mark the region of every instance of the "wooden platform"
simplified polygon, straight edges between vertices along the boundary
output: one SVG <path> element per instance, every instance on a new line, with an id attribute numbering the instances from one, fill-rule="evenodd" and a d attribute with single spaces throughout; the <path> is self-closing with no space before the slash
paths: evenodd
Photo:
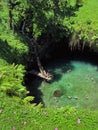
<path id="1" fill-rule="evenodd" d="M 44 72 L 46 73 L 41 73 L 35 70 L 32 70 L 28 72 L 30 73 L 40 77 L 49 81 L 50 79 L 51 81 L 53 77 L 54 76 L 49 73 L 48 73 Z"/>

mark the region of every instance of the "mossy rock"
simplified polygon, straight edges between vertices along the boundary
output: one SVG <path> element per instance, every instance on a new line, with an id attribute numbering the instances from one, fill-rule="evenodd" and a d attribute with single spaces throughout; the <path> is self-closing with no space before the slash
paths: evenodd
<path id="1" fill-rule="evenodd" d="M 53 94 L 55 97 L 60 97 L 64 94 L 60 91 L 62 90 L 55 90 Z"/>

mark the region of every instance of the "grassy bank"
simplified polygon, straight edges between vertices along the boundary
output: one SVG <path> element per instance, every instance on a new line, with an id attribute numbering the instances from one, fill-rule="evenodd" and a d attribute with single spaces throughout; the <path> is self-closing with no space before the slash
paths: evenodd
<path id="1" fill-rule="evenodd" d="M 35 106 L 30 104 L 24 100 L 19 99 L 14 97 L 12 98 L 7 97 L 7 99 L 4 95 L 0 95 L 0 129 L 3 130 L 67 130 L 98 130 L 98 111 L 83 110 L 83 109 L 81 110 L 70 107 L 52 108 L 41 108 L 41 105 Z"/>

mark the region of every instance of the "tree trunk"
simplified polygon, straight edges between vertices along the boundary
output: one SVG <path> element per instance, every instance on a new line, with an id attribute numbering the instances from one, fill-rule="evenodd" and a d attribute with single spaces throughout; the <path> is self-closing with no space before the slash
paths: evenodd
<path id="1" fill-rule="evenodd" d="M 40 72 L 40 73 L 44 74 L 45 72 L 45 71 L 42 65 L 41 64 L 40 59 L 38 55 L 38 48 L 37 50 L 38 46 L 37 48 L 37 42 L 33 39 L 32 38 L 33 42 L 33 43 L 35 54 L 37 62 Z"/>
<path id="2" fill-rule="evenodd" d="M 39 76 L 47 80 L 51 80 L 53 77 L 54 76 L 49 73 L 47 73 L 41 64 L 40 59 L 38 54 L 38 50 L 37 43 L 33 38 L 32 41 L 33 39 L 33 44 L 35 51 L 36 58 L 37 62 L 40 72 L 38 76 Z"/>
<path id="3" fill-rule="evenodd" d="M 32 73 L 47 80 L 51 80 L 53 77 L 54 76 L 46 72 L 42 65 L 41 64 L 39 56 L 38 47 L 38 43 L 36 42 L 37 41 L 32 38 L 30 39 L 27 35 L 26 37 L 25 33 L 21 33 L 24 35 L 25 35 L 26 39 L 27 38 L 34 48 L 34 52 L 37 62 L 37 64 L 39 68 L 40 73 L 39 73 L 34 70 L 30 71 L 30 73 Z M 24 26 L 25 26 L 25 25 L 24 24 Z M 24 28 L 24 27 L 23 26 L 23 28 Z"/>
<path id="4" fill-rule="evenodd" d="M 13 8 L 12 4 L 12 0 L 9 0 L 9 26 L 12 31 L 13 27 L 13 21 L 12 23 L 13 19 L 13 15 L 12 12 Z"/>

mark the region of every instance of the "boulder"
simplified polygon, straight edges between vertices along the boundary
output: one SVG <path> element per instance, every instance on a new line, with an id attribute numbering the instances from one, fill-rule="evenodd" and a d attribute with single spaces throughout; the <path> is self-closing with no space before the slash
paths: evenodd
<path id="1" fill-rule="evenodd" d="M 55 90 L 53 94 L 55 97 L 59 97 L 63 95 L 62 94 L 61 90 Z"/>

